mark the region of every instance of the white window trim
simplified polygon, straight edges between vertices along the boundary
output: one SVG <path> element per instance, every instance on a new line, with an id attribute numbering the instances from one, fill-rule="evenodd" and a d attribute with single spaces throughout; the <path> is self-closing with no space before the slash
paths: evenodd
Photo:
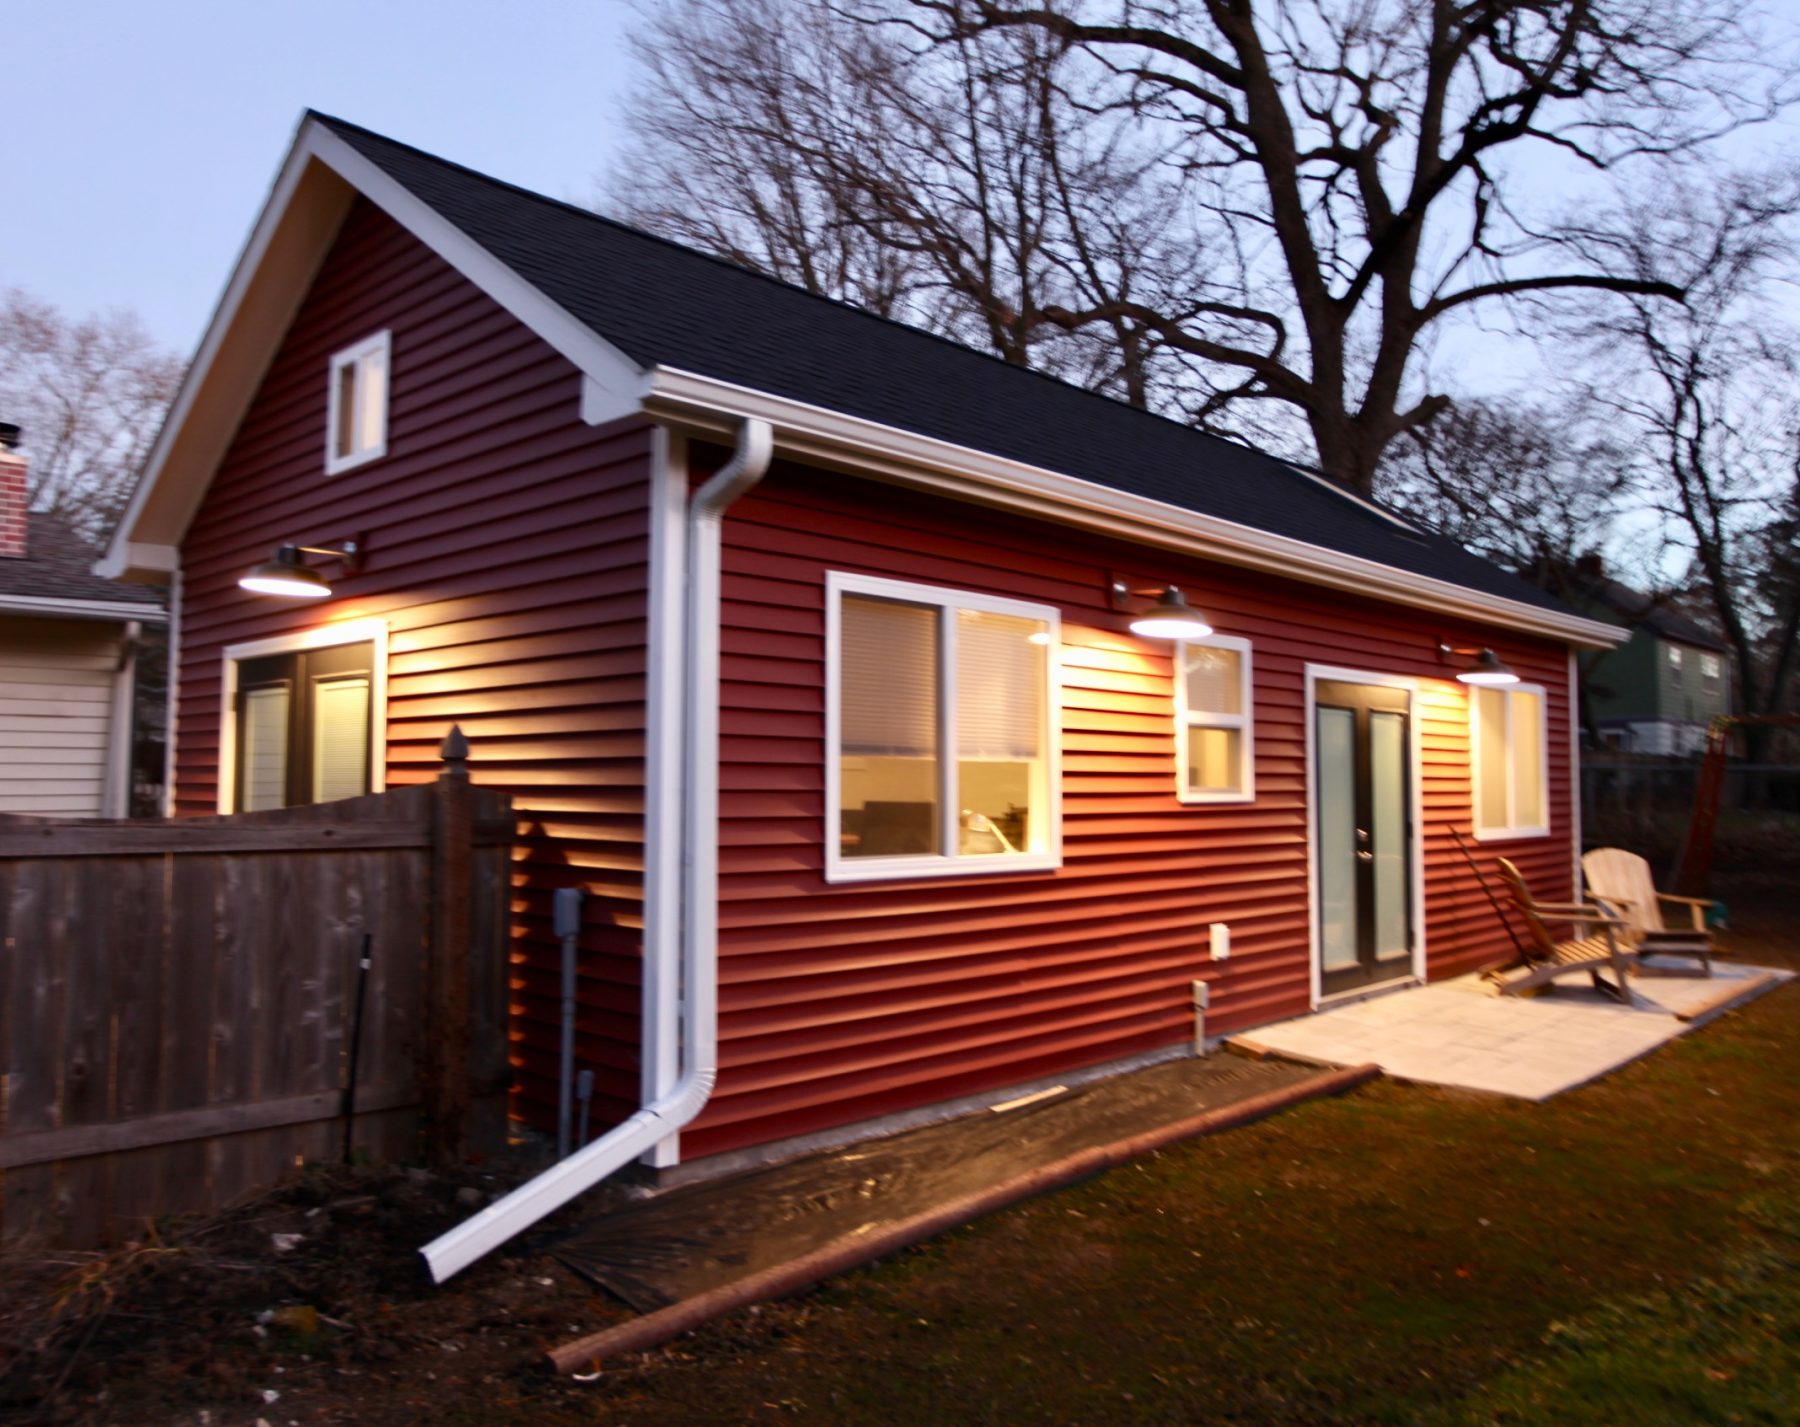
<path id="1" fill-rule="evenodd" d="M 1003 875 L 1057 869 L 1062 861 L 1060 610 L 1054 607 L 948 588 L 830 570 L 826 577 L 826 721 L 825 880 L 830 884 L 954 876 Z M 1046 647 L 1043 746 L 1046 811 L 1045 844 L 1040 851 L 1006 855 L 958 855 L 947 852 L 876 858 L 845 858 L 841 852 L 841 603 L 847 593 L 935 606 L 946 611 L 966 609 L 1045 622 L 1050 639 Z M 944 621 L 949 634 L 940 654 L 939 728 L 954 730 L 955 694 L 954 621 Z M 946 829 L 955 822 L 949 812 L 956 800 L 949 793 L 957 766 L 953 747 L 942 760 L 940 796 Z"/>
<path id="2" fill-rule="evenodd" d="M 1507 749 L 1507 781 L 1505 791 L 1507 822 L 1503 827 L 1483 827 L 1480 820 L 1482 763 L 1480 726 L 1475 711 L 1477 692 L 1471 687 L 1468 699 L 1470 751 L 1471 824 L 1475 841 L 1493 842 L 1549 836 L 1550 796 L 1548 726 L 1548 695 L 1544 685 L 1520 683 L 1496 687 L 1498 692 L 1507 696 L 1504 701 Z M 1514 825 L 1513 818 L 1516 784 L 1512 732 L 1515 702 L 1511 696 L 1516 693 L 1534 693 L 1538 696 L 1540 779 L 1546 821 L 1541 825 Z"/>
<path id="3" fill-rule="evenodd" d="M 368 620 L 323 626 L 292 634 L 229 645 L 222 651 L 222 664 L 217 812 L 233 812 L 236 789 L 236 705 L 242 660 L 365 642 L 372 644 L 370 774 L 369 792 L 384 792 L 385 781 L 388 627 L 384 620 Z"/>
<path id="4" fill-rule="evenodd" d="M 334 354 L 329 365 L 325 473 L 330 477 L 386 456 L 389 421 L 392 399 L 391 331 L 384 330 Z M 340 372 L 346 367 L 354 367 L 376 352 L 382 356 L 384 373 L 384 398 L 381 416 L 381 440 L 374 446 L 342 455 L 335 453 L 335 442 L 339 424 Z M 351 426 L 353 432 L 361 428 L 360 413 L 353 413 Z M 361 381 L 352 381 L 352 391 L 361 392 Z"/>
<path id="5" fill-rule="evenodd" d="M 1310 1007 L 1317 1011 L 1328 999 L 1323 994 L 1320 935 L 1320 860 L 1318 848 L 1318 754 L 1316 732 L 1317 690 L 1318 682 L 1350 683 L 1397 689 L 1408 694 L 1409 815 L 1411 826 L 1408 872 L 1412 912 L 1412 979 L 1423 985 L 1427 980 L 1427 921 L 1424 876 L 1425 825 L 1423 795 L 1423 707 L 1419 680 L 1406 676 L 1309 663 L 1303 666 L 1304 690 L 1303 705 L 1306 788 L 1305 796 Z M 1361 999 L 1365 990 L 1342 993 L 1345 1000 Z"/>
<path id="6" fill-rule="evenodd" d="M 1177 800 L 1186 805 L 1244 804 L 1255 800 L 1254 709 L 1251 642 L 1243 637 L 1214 635 L 1177 642 L 1174 657 L 1176 747 L 1175 752 Z M 1188 709 L 1185 651 L 1191 646 L 1221 648 L 1239 652 L 1240 678 L 1239 715 Z M 1191 727 L 1236 729 L 1240 734 L 1240 763 L 1237 789 L 1222 792 L 1190 789 L 1186 783 L 1186 730 Z"/>

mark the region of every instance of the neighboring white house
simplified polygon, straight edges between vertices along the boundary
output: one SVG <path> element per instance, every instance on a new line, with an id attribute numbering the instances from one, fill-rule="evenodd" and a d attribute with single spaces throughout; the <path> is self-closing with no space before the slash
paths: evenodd
<path id="1" fill-rule="evenodd" d="M 124 816 L 129 810 L 133 695 L 139 637 L 144 625 L 166 622 L 159 591 L 97 577 L 91 570 L 98 551 L 59 519 L 28 511 L 27 462 L 14 449 L 19 429 L 0 423 L 0 812 L 73 817 Z"/>

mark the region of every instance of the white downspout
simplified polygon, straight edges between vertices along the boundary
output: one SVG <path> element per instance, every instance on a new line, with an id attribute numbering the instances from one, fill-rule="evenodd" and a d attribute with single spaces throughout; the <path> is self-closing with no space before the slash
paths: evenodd
<path id="1" fill-rule="evenodd" d="M 721 568 L 720 533 L 725 510 L 764 476 L 772 454 L 772 429 L 765 420 L 745 420 L 732 459 L 694 494 L 688 509 L 688 589 L 685 644 L 687 723 L 683 744 L 686 798 L 683 834 L 682 958 L 684 1070 L 669 1092 L 590 1145 L 568 1157 L 421 1249 L 435 1282 L 442 1282 L 693 1121 L 708 1101 L 717 1077 L 717 945 L 719 676 Z"/>

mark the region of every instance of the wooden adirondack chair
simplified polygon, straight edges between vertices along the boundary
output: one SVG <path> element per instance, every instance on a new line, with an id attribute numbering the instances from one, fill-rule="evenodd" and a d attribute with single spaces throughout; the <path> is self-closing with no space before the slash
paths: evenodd
<path id="1" fill-rule="evenodd" d="M 1586 853 L 1582 859 L 1584 878 L 1591 897 L 1627 924 L 1625 936 L 1634 957 L 1661 955 L 1698 958 L 1701 968 L 1697 975 L 1712 976 L 1713 941 L 1705 917 L 1713 902 L 1658 893 L 1646 859 L 1619 848 L 1601 848 Z M 1686 909 L 1689 926 L 1669 926 L 1662 913 L 1663 904 Z"/>
<path id="2" fill-rule="evenodd" d="M 1506 995 L 1519 995 L 1552 987 L 1556 978 L 1577 971 L 1587 971 L 1594 987 L 1628 1006 L 1634 1004 L 1628 980 L 1628 951 L 1621 938 L 1625 923 L 1596 906 L 1584 904 L 1556 904 L 1536 901 L 1515 865 L 1503 857 L 1496 862 L 1526 924 L 1528 936 L 1523 973 L 1514 968 L 1496 968 L 1484 973 Z M 1549 924 L 1572 923 L 1578 935 L 1559 941 L 1550 933 Z M 1600 973 L 1610 967 L 1613 978 L 1610 982 Z"/>

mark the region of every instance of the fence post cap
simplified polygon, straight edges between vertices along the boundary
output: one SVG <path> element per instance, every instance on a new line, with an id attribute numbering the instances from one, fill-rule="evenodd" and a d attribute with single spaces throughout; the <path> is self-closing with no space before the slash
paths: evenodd
<path id="1" fill-rule="evenodd" d="M 439 751 L 443 761 L 453 767 L 465 763 L 469 755 L 469 743 L 459 725 L 453 725 L 441 743 Z"/>

